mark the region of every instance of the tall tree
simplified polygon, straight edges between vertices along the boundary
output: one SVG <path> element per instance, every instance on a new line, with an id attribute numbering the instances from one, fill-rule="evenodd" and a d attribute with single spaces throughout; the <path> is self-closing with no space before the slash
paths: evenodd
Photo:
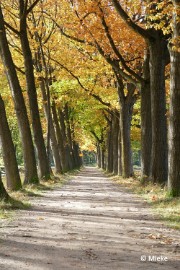
<path id="1" fill-rule="evenodd" d="M 2 147 L 3 157 L 5 169 L 6 174 L 7 188 L 11 190 L 17 190 L 21 188 L 22 187 L 19 172 L 16 158 L 14 145 L 12 139 L 11 134 L 7 120 L 5 108 L 3 100 L 0 94 L 0 139 Z"/>
<path id="2" fill-rule="evenodd" d="M 150 57 L 149 65 L 150 69 L 150 77 L 151 97 L 151 101 L 152 133 L 152 173 L 151 177 L 154 182 L 165 182 L 167 179 L 167 134 L 166 111 L 165 88 L 165 67 L 169 60 L 167 45 L 167 38 L 163 34 L 161 30 L 157 30 L 154 28 L 149 29 L 145 29 L 140 26 L 132 20 L 122 7 L 119 0 L 112 0 L 112 2 L 117 11 L 120 16 L 129 27 L 134 31 L 145 39 L 149 47 Z"/>
<path id="3" fill-rule="evenodd" d="M 180 158 L 179 154 L 180 144 L 180 49 L 179 51 L 180 45 L 179 39 L 180 33 L 180 2 L 177 0 L 173 0 L 173 21 L 172 19 L 173 26 L 173 30 L 172 39 L 169 46 L 171 66 L 170 90 L 170 104 L 169 127 L 169 166 L 168 185 L 169 191 L 172 196 L 180 195 Z"/>
<path id="4" fill-rule="evenodd" d="M 23 56 L 24 58 L 25 73 L 26 77 L 27 90 L 29 101 L 31 117 L 32 121 L 32 125 L 34 136 L 34 140 L 37 152 L 38 161 L 39 169 L 39 177 L 45 179 L 49 179 L 50 175 L 50 169 L 45 146 L 42 130 L 38 106 L 36 89 L 34 73 L 33 66 L 33 62 L 31 50 L 28 38 L 27 28 L 28 28 L 27 22 L 27 18 L 29 13 L 38 1 L 35 1 L 29 8 L 27 4 L 28 2 L 29 1 L 20 0 L 19 3 L 20 30 L 20 38 Z"/>
<path id="5" fill-rule="evenodd" d="M 151 176 L 151 170 L 152 168 L 151 164 L 152 160 L 151 161 L 152 147 L 152 130 L 151 109 L 151 99 L 150 80 L 149 59 L 149 50 L 147 49 L 144 56 L 143 70 L 143 74 L 144 82 L 142 82 L 140 90 L 141 104 L 141 178 L 145 180 L 146 178 Z"/>
<path id="6" fill-rule="evenodd" d="M 5 69 L 6 74 L 10 87 L 15 106 L 16 116 L 17 114 L 18 123 L 22 140 L 23 150 L 24 163 L 25 171 L 25 178 L 24 183 L 37 183 L 38 181 L 36 162 L 33 143 L 31 133 L 27 112 L 23 96 L 22 91 L 16 71 L 15 67 L 9 47 L 5 28 L 3 15 L 1 5 L 0 3 L 0 53 Z"/>
<path id="7" fill-rule="evenodd" d="M 57 110 L 56 105 L 54 100 L 53 99 L 52 106 L 52 110 L 53 118 L 55 126 L 57 137 L 57 138 L 59 149 L 61 159 L 61 163 L 63 172 L 67 172 L 68 170 L 68 163 L 65 149 L 64 144 L 65 138 L 63 136 L 59 121 L 57 113 Z"/>
<path id="8" fill-rule="evenodd" d="M 41 78 L 40 82 L 40 86 L 43 100 L 44 110 L 47 122 L 48 123 L 49 121 L 50 127 L 50 135 L 51 145 L 53 156 L 54 161 L 55 165 L 55 172 L 58 173 L 62 173 L 62 169 L 60 157 L 59 153 L 58 144 L 56 136 L 55 127 L 54 129 L 52 114 L 50 109 L 50 112 L 48 108 L 47 97 L 46 86 L 46 82 L 44 78 Z M 48 85 L 47 86 L 48 88 Z"/>

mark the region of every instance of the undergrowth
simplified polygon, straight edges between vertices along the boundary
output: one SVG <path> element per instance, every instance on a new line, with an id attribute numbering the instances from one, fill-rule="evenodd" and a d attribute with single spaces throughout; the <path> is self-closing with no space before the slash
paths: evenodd
<path id="1" fill-rule="evenodd" d="M 154 184 L 149 181 L 144 181 L 142 182 L 139 175 L 136 175 L 135 177 L 127 179 L 117 176 L 113 176 L 112 179 L 117 183 L 126 187 L 130 189 L 135 193 L 144 198 L 147 203 L 151 205 L 154 212 L 156 214 L 169 226 L 176 229 L 180 229 L 180 198 L 173 198 L 168 195 L 167 187 L 159 184 Z"/>

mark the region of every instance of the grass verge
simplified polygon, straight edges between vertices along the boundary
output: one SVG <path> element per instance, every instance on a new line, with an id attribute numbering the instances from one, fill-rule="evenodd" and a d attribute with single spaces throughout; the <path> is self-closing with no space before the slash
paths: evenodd
<path id="1" fill-rule="evenodd" d="M 174 228 L 180 230 L 180 198 L 172 198 L 168 196 L 167 188 L 166 186 L 164 187 L 159 184 L 154 184 L 148 181 L 143 183 L 141 182 L 140 178 L 137 174 L 134 178 L 124 179 L 121 177 L 117 176 L 113 176 L 111 177 L 116 183 L 121 185 L 130 189 L 135 193 L 141 196 L 152 208 L 154 213 L 158 215 L 161 219 L 165 221 L 166 224 L 172 228 Z"/>

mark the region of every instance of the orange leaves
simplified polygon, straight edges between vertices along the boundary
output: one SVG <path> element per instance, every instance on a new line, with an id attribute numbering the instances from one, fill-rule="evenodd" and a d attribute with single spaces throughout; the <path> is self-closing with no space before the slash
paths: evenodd
<path id="1" fill-rule="evenodd" d="M 159 198 L 155 195 L 153 195 L 151 199 L 153 201 L 157 201 L 158 199 Z"/>

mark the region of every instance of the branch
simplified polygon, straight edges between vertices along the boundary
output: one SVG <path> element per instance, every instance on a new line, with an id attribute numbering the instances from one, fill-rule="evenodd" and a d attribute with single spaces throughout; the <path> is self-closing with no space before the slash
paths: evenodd
<path id="1" fill-rule="evenodd" d="M 103 57 L 111 66 L 115 72 L 115 74 L 117 73 L 119 74 L 125 79 L 133 83 L 134 84 L 138 85 L 139 83 L 140 82 L 132 78 L 132 76 L 131 76 L 125 72 L 124 71 L 124 70 L 119 67 L 119 60 L 113 60 L 109 57 L 111 56 L 106 55 L 102 48 L 100 46 L 97 41 L 95 41 L 96 45 L 97 48 L 99 52 Z"/>
<path id="2" fill-rule="evenodd" d="M 26 15 L 27 16 L 33 9 L 38 3 L 39 1 L 40 3 L 40 0 L 36 0 L 27 10 Z"/>
<path id="3" fill-rule="evenodd" d="M 127 60 L 126 59 L 126 63 L 129 63 L 134 61 L 137 60 L 141 59 L 142 61 L 142 57 L 138 56 L 139 57 L 135 57 L 131 59 Z"/>
<path id="4" fill-rule="evenodd" d="M 60 31 L 63 36 L 67 37 L 67 38 L 72 40 L 75 41 L 76 41 L 83 44 L 87 43 L 85 40 L 81 39 L 78 38 L 70 35 L 64 32 L 63 28 L 53 19 L 52 20 Z M 92 43 L 91 45 L 93 45 Z"/>
<path id="5" fill-rule="evenodd" d="M 25 75 L 25 72 L 20 68 L 14 64 L 14 65 L 17 71 L 18 70 L 21 74 Z"/>
<path id="6" fill-rule="evenodd" d="M 46 44 L 51 37 L 54 32 L 54 28 L 53 26 L 50 32 L 43 42 L 43 45 Z"/>
<path id="7" fill-rule="evenodd" d="M 70 70 L 65 66 L 58 61 L 52 58 L 50 58 L 51 60 L 60 66 L 68 72 L 72 77 L 76 79 L 81 88 L 85 90 L 88 93 L 102 104 L 109 107 L 111 106 L 109 102 L 106 102 L 101 99 L 102 98 L 97 95 L 93 93 L 83 85 L 78 77 Z"/>
<path id="8" fill-rule="evenodd" d="M 11 41 L 9 40 L 8 42 L 9 46 L 13 48 L 16 52 L 22 56 L 23 55 L 21 50 L 16 44 L 12 43 L 10 43 L 14 41 L 11 39 Z"/>
<path id="9" fill-rule="evenodd" d="M 132 78 L 132 76 L 131 76 L 125 72 L 124 71 L 124 70 L 119 67 L 119 63 L 117 66 L 116 61 L 114 61 L 113 64 L 113 70 L 115 73 L 116 74 L 121 75 L 121 77 L 122 77 L 126 80 L 134 84 L 135 85 L 139 86 L 140 82 Z M 141 82 L 144 82 L 143 78 Z"/>
<path id="10" fill-rule="evenodd" d="M 5 21 L 4 20 L 4 25 L 7 27 L 13 32 L 19 36 L 19 34 L 20 34 L 18 30 L 17 30 L 8 23 Z"/>
<path id="11" fill-rule="evenodd" d="M 83 44 L 87 44 L 94 47 L 94 44 L 91 42 L 87 42 L 86 40 L 78 38 L 74 36 L 68 34 L 62 29 L 64 28 L 60 26 L 57 22 L 57 21 L 54 20 L 48 13 L 44 11 L 44 13 L 50 17 L 53 22 L 54 24 L 55 22 L 55 24 L 60 31 L 63 36 L 67 37 L 67 38 L 72 40 L 75 41 L 76 41 Z"/>
<path id="12" fill-rule="evenodd" d="M 105 32 L 109 41 L 110 44 L 114 52 L 117 56 L 121 62 L 122 65 L 125 70 L 140 82 L 143 82 L 143 79 L 130 68 L 126 63 L 126 62 L 116 46 L 112 37 L 109 31 L 109 29 L 107 25 L 104 17 L 103 10 L 99 7 L 101 11 L 103 16 L 102 17 L 101 22 L 102 20 L 102 24 L 105 30 Z"/>
<path id="13" fill-rule="evenodd" d="M 128 26 L 134 31 L 138 34 L 142 36 L 145 39 L 155 38 L 154 37 L 150 32 L 149 30 L 146 30 L 140 27 L 139 25 L 135 24 L 124 10 L 120 4 L 118 0 L 112 0 L 114 6 L 117 12 Z"/>
<path id="14" fill-rule="evenodd" d="M 104 140 L 100 139 L 99 138 L 95 132 L 95 131 L 92 130 L 90 131 L 91 133 L 95 138 L 98 142 L 100 144 L 103 142 L 103 141 Z"/>
<path id="15" fill-rule="evenodd" d="M 103 110 L 103 114 L 109 125 L 110 123 L 111 125 L 111 119 L 109 119 L 107 115 L 106 115 L 104 111 Z M 108 111 L 108 113 L 109 113 L 109 112 Z"/>
<path id="16" fill-rule="evenodd" d="M 61 34 L 70 39 L 78 42 L 84 44 L 88 44 L 86 45 L 92 46 L 97 48 L 99 52 L 108 63 L 112 66 L 113 66 L 113 60 L 107 55 L 105 53 L 98 43 L 99 42 L 95 41 L 95 44 L 94 44 L 90 42 L 88 42 L 82 39 L 80 39 L 76 37 L 69 35 L 66 33 L 64 31 L 60 25 L 55 21 L 52 19 L 54 23 L 55 23 L 59 30 L 60 30 Z M 135 84 L 139 84 L 138 83 L 139 80 L 138 81 L 134 80 L 131 76 L 127 74 L 121 69 L 120 71 L 123 77 L 131 82 Z M 141 79 L 141 83 L 142 82 L 142 78 L 139 77 L 138 79 Z M 129 69 L 130 71 L 130 68 Z"/>

